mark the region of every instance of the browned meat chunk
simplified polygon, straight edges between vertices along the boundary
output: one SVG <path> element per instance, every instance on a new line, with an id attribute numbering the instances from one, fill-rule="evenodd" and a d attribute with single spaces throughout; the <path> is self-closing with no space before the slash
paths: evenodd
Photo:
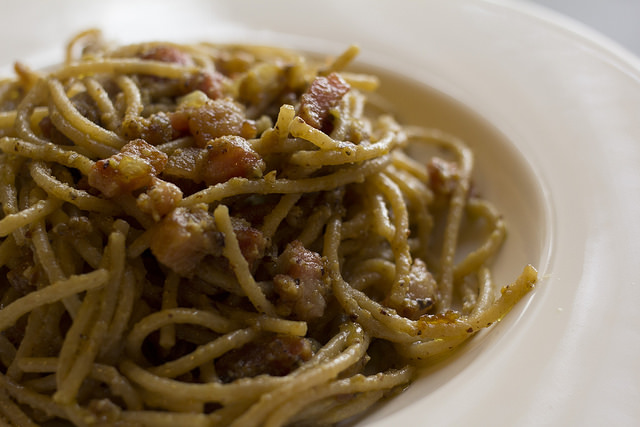
<path id="1" fill-rule="evenodd" d="M 439 157 L 433 157 L 427 164 L 427 169 L 429 176 L 429 181 L 428 186 L 435 193 L 441 195 L 449 195 L 456 187 L 459 176 L 459 172 L 457 164 L 453 162 L 445 160 Z"/>
<path id="2" fill-rule="evenodd" d="M 171 114 L 171 121 L 173 126 L 177 131 L 182 132 L 188 131 L 194 138 L 197 146 L 204 148 L 213 140 L 219 137 L 232 135 L 247 138 L 253 138 L 257 132 L 253 121 L 247 119 L 243 110 L 240 105 L 230 99 L 220 99 L 212 100 L 199 107 L 187 107 Z"/>
<path id="3" fill-rule="evenodd" d="M 326 300 L 329 290 L 329 283 L 325 276 L 324 262 L 321 256 L 317 253 L 307 249 L 298 241 L 292 241 L 285 249 L 278 259 L 278 273 L 274 278 L 274 289 L 280 299 L 279 303 L 290 310 L 293 317 L 300 320 L 309 320 L 321 317 L 326 307 Z"/>
<path id="4" fill-rule="evenodd" d="M 226 383 L 242 378 L 254 377 L 263 374 L 275 376 L 285 376 L 297 368 L 304 362 L 310 359 L 312 355 L 312 345 L 310 340 L 301 337 L 282 335 L 265 337 L 259 340 L 247 344 L 237 349 L 231 351 L 216 360 L 216 369 L 221 380 Z"/>
<path id="5" fill-rule="evenodd" d="M 218 72 L 205 71 L 196 75 L 192 80 L 190 84 L 192 90 L 199 90 L 206 94 L 211 99 L 219 99 L 224 97 L 225 93 L 225 88 L 228 83 L 228 79 L 222 74 Z"/>
<path id="6" fill-rule="evenodd" d="M 120 152 L 106 159 L 100 160 L 95 163 L 88 175 L 89 184 L 103 193 L 106 197 L 113 197 L 120 194 L 125 194 L 149 185 L 154 177 L 162 171 L 168 159 L 168 156 L 140 138 L 129 142 L 122 148 Z"/>
<path id="7" fill-rule="evenodd" d="M 153 145 L 161 144 L 183 136 L 193 135 L 197 147 L 204 148 L 214 139 L 224 136 L 239 136 L 245 138 L 253 138 L 256 134 L 256 127 L 254 122 L 246 118 L 244 111 L 240 105 L 228 98 L 218 99 L 224 95 L 224 81 L 225 77 L 216 73 L 205 73 L 195 77 L 191 83 L 192 90 L 199 90 L 206 94 L 211 100 L 197 107 L 189 106 L 184 106 L 173 112 L 161 112 L 153 114 L 143 120 L 140 120 L 123 125 L 123 132 L 127 138 L 141 138 Z"/>
<path id="8" fill-rule="evenodd" d="M 262 159 L 252 148 L 245 139 L 237 136 L 226 136 L 215 139 L 206 146 L 205 162 L 201 165 L 201 173 L 202 181 L 209 185 L 224 182 L 234 177 L 242 177 L 253 178 L 262 176 L 265 165 Z"/>
<path id="9" fill-rule="evenodd" d="M 182 199 L 182 192 L 179 187 L 173 184 L 153 176 L 149 188 L 143 193 L 138 196 L 137 203 L 138 207 L 144 212 L 151 215 L 156 221 L 174 209 Z"/>
<path id="10" fill-rule="evenodd" d="M 205 151 L 203 149 L 192 147 L 176 149 L 169 157 L 167 164 L 163 172 L 164 175 L 176 178 L 198 182 L 202 181 L 199 164 L 203 161 Z"/>
<path id="11" fill-rule="evenodd" d="M 176 47 L 165 45 L 158 45 L 152 47 L 145 51 L 140 56 L 141 59 L 158 61 L 171 63 L 175 63 L 181 65 L 194 65 L 193 61 L 190 55 Z"/>
<path id="12" fill-rule="evenodd" d="M 258 260 L 264 256 L 265 249 L 267 245 L 267 241 L 262 233 L 258 230 L 254 228 L 244 219 L 232 217 L 232 225 L 238 241 L 240 249 L 249 266 L 251 266 Z"/>
<path id="13" fill-rule="evenodd" d="M 160 112 L 149 116 L 147 120 L 142 120 L 135 124 L 139 127 L 138 133 L 140 138 L 153 145 L 158 145 L 175 139 L 183 135 L 172 126 L 172 121 L 168 114 L 164 112 Z M 127 129 L 131 131 L 136 129 Z"/>
<path id="14" fill-rule="evenodd" d="M 198 209 L 190 210 L 186 208 L 178 207 L 162 219 L 155 227 L 150 242 L 150 249 L 160 263 L 165 265 L 182 276 L 191 276 L 202 259 L 209 254 L 220 255 L 222 251 L 223 237 L 217 230 L 213 219 L 206 209 Z"/>
<path id="15" fill-rule="evenodd" d="M 212 185 L 226 181 L 234 177 L 256 178 L 261 176 L 265 166 L 264 161 L 252 148 L 246 140 L 238 136 L 224 136 L 211 141 L 205 148 L 189 148 L 176 150 L 169 158 L 165 173 L 169 176 L 190 180 L 197 183 L 203 182 L 208 185 Z"/>
<path id="16" fill-rule="evenodd" d="M 221 256 L 224 245 L 224 236 L 216 228 L 214 219 L 205 208 L 197 208 L 192 210 L 182 207 L 178 207 L 165 216 L 156 226 L 153 230 L 150 242 L 150 248 L 152 252 L 159 261 L 181 275 L 189 277 L 194 273 L 198 265 L 206 255 Z M 242 253 L 245 258 L 250 265 L 255 261 L 263 256 L 267 242 L 261 232 L 242 219 L 232 217 L 232 225 Z"/>
<path id="17" fill-rule="evenodd" d="M 321 76 L 316 78 L 312 83 L 306 93 L 302 95 L 299 116 L 304 119 L 306 123 L 318 129 L 324 129 L 328 126 L 328 121 L 331 109 L 335 107 L 346 93 L 350 90 L 350 86 L 336 73 L 332 73 L 326 77 Z"/>

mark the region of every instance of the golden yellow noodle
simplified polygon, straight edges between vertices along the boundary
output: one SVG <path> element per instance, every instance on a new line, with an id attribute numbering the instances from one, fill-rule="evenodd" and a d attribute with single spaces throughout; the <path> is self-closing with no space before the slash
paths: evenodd
<path id="1" fill-rule="evenodd" d="M 499 321 L 534 285 L 538 273 L 529 265 L 512 284 L 494 285 L 489 268 L 506 235 L 506 224 L 495 207 L 472 191 L 473 154 L 463 141 L 437 130 L 405 126 L 370 102 L 368 95 L 380 84 L 376 77 L 346 70 L 359 51 L 354 45 L 333 60 L 313 58 L 277 48 L 207 44 L 145 43 L 116 47 L 106 44 L 95 29 L 78 34 L 68 46 L 63 64 L 50 72 L 35 72 L 17 63 L 16 78 L 0 81 L 0 269 L 0 423 L 23 426 L 55 424 L 145 426 L 237 426 L 328 425 L 362 414 L 375 403 L 402 390 L 416 377 L 419 366 L 440 359 L 479 331 Z M 428 154 L 411 154 L 417 145 Z"/>

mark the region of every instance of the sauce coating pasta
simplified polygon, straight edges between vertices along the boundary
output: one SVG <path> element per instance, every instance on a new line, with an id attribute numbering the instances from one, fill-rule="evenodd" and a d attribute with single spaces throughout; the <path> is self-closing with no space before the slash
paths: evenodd
<path id="1" fill-rule="evenodd" d="M 441 358 L 481 330 L 497 322 L 533 287 L 538 273 L 529 265 L 511 285 L 496 286 L 488 268 L 506 235 L 504 220 L 492 205 L 470 189 L 474 155 L 463 142 L 438 130 L 405 126 L 370 101 L 379 81 L 373 76 L 346 70 L 359 49 L 352 47 L 334 59 L 321 60 L 283 49 L 266 47 L 156 42 L 111 47 L 92 29 L 71 40 L 63 65 L 44 73 L 16 63 L 16 77 L 0 82 L 0 269 L 0 421 L 25 427 L 63 420 L 78 426 L 239 426 L 330 425 L 361 414 L 377 402 L 402 390 L 414 379 L 419 365 Z M 484 230 L 472 251 L 460 251 L 466 226 Z M 434 153 L 422 162 L 409 153 L 416 144 Z"/>

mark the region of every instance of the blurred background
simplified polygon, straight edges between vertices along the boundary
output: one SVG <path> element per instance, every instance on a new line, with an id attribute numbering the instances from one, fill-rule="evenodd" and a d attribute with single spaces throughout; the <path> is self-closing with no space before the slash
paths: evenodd
<path id="1" fill-rule="evenodd" d="M 640 27 L 638 23 L 640 19 L 640 0 L 528 0 L 532 3 L 541 5 L 572 18 L 588 26 L 606 36 L 628 50 L 632 51 L 636 56 L 640 57 Z"/>

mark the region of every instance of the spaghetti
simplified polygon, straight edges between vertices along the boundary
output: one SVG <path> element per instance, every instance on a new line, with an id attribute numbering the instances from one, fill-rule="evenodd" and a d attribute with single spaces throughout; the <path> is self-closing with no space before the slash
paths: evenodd
<path id="1" fill-rule="evenodd" d="M 399 391 L 416 378 L 416 367 L 446 355 L 478 331 L 500 320 L 535 284 L 537 271 L 528 265 L 514 283 L 501 288 L 493 284 L 488 266 L 505 237 L 505 223 L 493 206 L 470 191 L 474 155 L 462 141 L 436 130 L 403 126 L 371 102 L 377 78 L 344 70 L 357 54 L 355 46 L 329 62 L 274 48 L 206 44 L 145 43 L 115 47 L 104 44 L 98 31 L 86 31 L 70 42 L 64 63 L 53 71 L 37 72 L 17 63 L 15 77 L 0 84 L 0 237 L 0 420 L 25 427 L 64 420 L 74 425 L 173 426 L 332 424 L 363 413 L 378 401 Z M 484 236 L 470 252 L 461 249 L 467 227 L 483 228 Z M 414 146 L 436 149 L 423 163 L 410 153 Z"/>

